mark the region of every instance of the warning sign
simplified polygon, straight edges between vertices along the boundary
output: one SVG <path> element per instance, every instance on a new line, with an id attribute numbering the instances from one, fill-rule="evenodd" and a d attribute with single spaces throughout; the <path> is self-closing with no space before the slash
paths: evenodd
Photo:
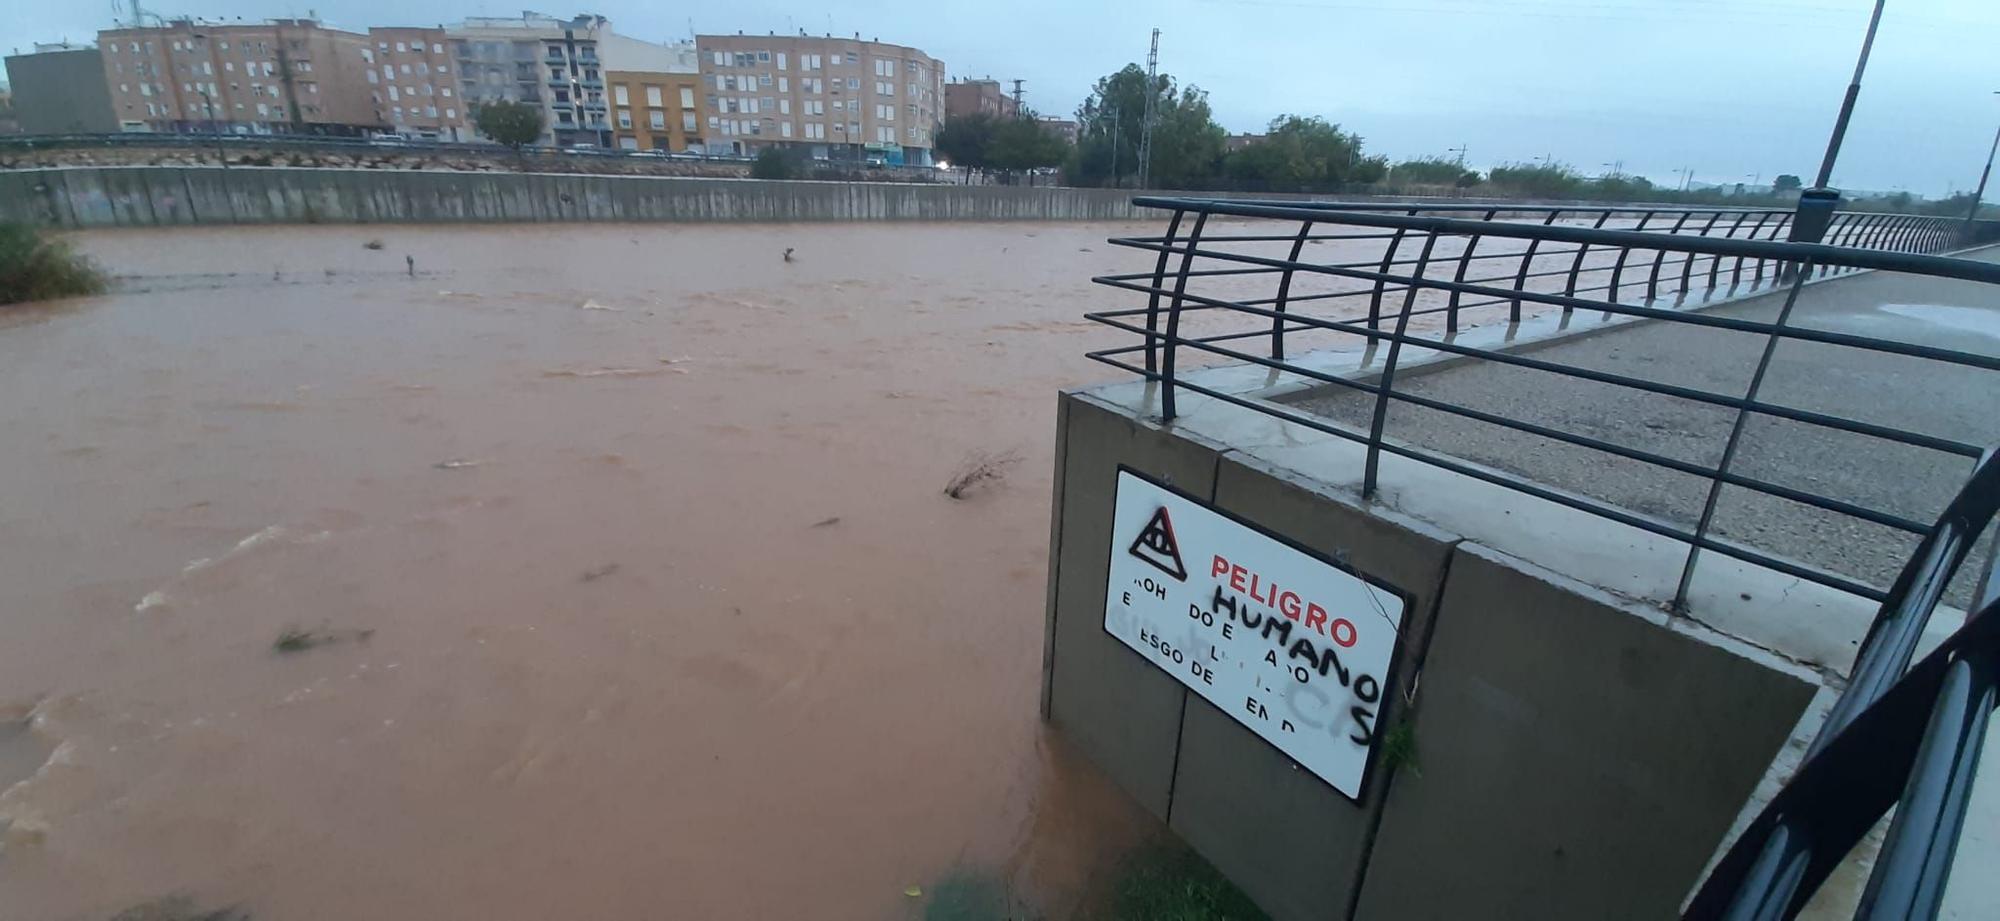
<path id="1" fill-rule="evenodd" d="M 1401 594 L 1121 467 L 1116 488 L 1111 561 L 1104 622 L 1106 631 L 1284 752 L 1292 760 L 1352 799 L 1359 800 L 1372 751 L 1380 736 L 1390 668 L 1406 606 Z"/>

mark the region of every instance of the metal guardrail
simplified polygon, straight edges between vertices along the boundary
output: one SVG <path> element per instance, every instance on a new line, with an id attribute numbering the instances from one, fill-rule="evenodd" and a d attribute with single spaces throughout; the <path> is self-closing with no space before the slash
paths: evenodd
<path id="1" fill-rule="evenodd" d="M 1944 898 L 2000 682 L 2000 556 L 1989 561 L 1973 615 L 1943 644 L 1911 669 L 1915 645 L 1938 605 L 1942 592 L 2000 506 L 2000 459 L 1990 452 L 1911 558 L 1873 622 L 1848 685 L 1816 737 L 1806 761 L 1716 865 L 1683 914 L 1688 921 L 1759 921 L 1794 918 L 1833 870 L 1893 806 L 1895 813 L 1854 917 L 1871 921 L 1936 917 Z"/>
<path id="2" fill-rule="evenodd" d="M 1114 239 L 1111 243 L 1158 253 L 1153 271 L 1100 276 L 1094 282 L 1145 295 L 1145 306 L 1091 313 L 1087 318 L 1142 337 L 1141 343 L 1092 352 L 1090 358 L 1162 383 L 1163 418 L 1174 418 L 1180 391 L 1196 392 L 1367 446 L 1364 492 L 1374 494 L 1381 454 L 1395 454 L 1519 491 L 1688 544 L 1676 605 L 1682 605 L 1700 553 L 1713 552 L 1879 601 L 1883 588 L 1775 556 L 1710 533 L 1723 486 L 1741 488 L 1920 536 L 1929 526 L 1909 517 L 1731 470 L 1747 419 L 1759 414 L 1967 459 L 1981 457 L 1983 446 L 1895 426 L 1775 403 L 1758 395 L 1775 346 L 1785 340 L 1821 343 L 1999 372 L 2000 357 L 1789 324 L 1801 285 L 1829 274 L 1878 269 L 2000 284 L 2000 265 L 1924 255 L 2000 238 L 2000 223 L 1873 213 L 1838 213 L 1826 237 L 1847 245 L 1779 243 L 1789 212 L 1754 209 L 1651 209 L 1257 202 L 1141 197 L 1135 203 L 1171 212 L 1165 235 Z M 1718 463 L 1701 464 L 1395 389 L 1405 346 L 1571 377 L 1736 411 L 1733 427 Z M 1652 319 L 1766 336 L 1765 348 L 1745 393 L 1723 393 L 1545 360 L 1526 354 L 1463 342 L 1455 334 L 1467 314 L 1518 323 L 1529 308 Z M 1384 437 L 1390 403 L 1421 406 L 1706 480 L 1707 501 L 1692 529 Z M 1205 387 L 1180 373 L 1181 356 L 1189 351 L 1259 365 L 1375 397 L 1370 430 L 1358 433 L 1320 417 Z M 1355 336 L 1388 352 L 1373 380 L 1318 370 L 1287 359 L 1289 338 L 1306 333 Z M 1728 297 L 1789 290 L 1773 323 L 1688 309 Z M 1300 258 L 1314 241 L 1371 246 L 1364 258 L 1322 262 Z M 1183 337 L 1183 318 L 1211 313 L 1247 319 L 1246 327 Z M 1413 319 L 1443 317 L 1444 336 L 1412 335 Z M 1217 217 L 1251 221 L 1218 233 L 1210 225 Z M 1297 291 L 1306 279 L 1333 283 L 1330 291 Z M 1441 302 L 1419 307 L 1420 294 Z M 1206 294 L 1195 287 L 1228 287 Z"/>
<path id="3" fill-rule="evenodd" d="M 389 140 L 355 137 L 282 134 L 132 132 L 111 134 L 0 136 L 0 153 L 52 150 L 177 147 L 202 152 L 225 148 L 265 151 L 444 154 L 463 154 L 486 157 L 515 157 L 515 152 L 495 143 L 442 141 L 408 138 Z M 520 148 L 519 157 L 561 161 L 571 157 L 652 162 L 696 162 L 742 166 L 754 162 L 754 157 L 723 154 L 629 150 L 614 148 L 531 145 Z M 805 160 L 800 165 L 809 172 L 888 174 L 941 182 L 935 168 L 916 166 L 871 166 L 864 160 Z"/>
<path id="4" fill-rule="evenodd" d="M 1136 203 L 1172 213 L 1165 235 L 1114 239 L 1115 244 L 1157 253 L 1153 271 L 1102 276 L 1093 281 L 1146 296 L 1144 307 L 1089 313 L 1088 318 L 1142 338 L 1140 343 L 1092 352 L 1089 357 L 1158 383 L 1163 421 L 1177 416 L 1176 392 L 1193 392 L 1365 445 L 1364 495 L 1376 492 L 1381 454 L 1393 454 L 1516 490 L 1687 544 L 1676 605 L 1683 605 L 1699 554 L 1713 552 L 1877 600 L 1882 604 L 1857 657 L 1852 679 L 1799 771 L 1723 857 L 1689 904 L 1688 919 L 1789 919 L 1890 807 L 1897 810 L 1858 918 L 1932 917 L 1940 901 L 2000 678 L 2000 574 L 1988 570 L 1972 616 L 1950 641 L 1909 669 L 1919 638 L 1958 569 L 2000 506 L 2000 463 L 1993 450 L 1916 430 L 1785 405 L 1759 395 L 1778 343 L 1795 340 L 1899 356 L 1960 368 L 2000 372 L 2000 356 L 1793 325 L 1793 311 L 1807 281 L 1834 273 L 1879 270 L 2000 285 L 2000 265 L 1930 255 L 2000 239 L 2000 223 L 1868 213 L 1837 213 L 1822 245 L 1783 242 L 1789 211 L 1339 204 L 1141 198 Z M 1399 361 L 1406 346 L 1730 409 L 1735 417 L 1719 461 L 1699 464 L 1395 388 Z M 1743 394 L 1713 392 L 1471 344 L 1456 335 L 1462 316 L 1517 323 L 1530 310 L 1584 311 L 1762 335 L 1762 352 Z M 1385 429 L 1391 402 L 1420 406 L 1706 480 L 1706 503 L 1691 529 L 1388 438 Z M 1977 462 L 1971 479 L 1933 524 L 1731 470 L 1747 419 L 1761 415 Z M 1728 485 L 1922 536 L 1918 549 L 1888 590 L 1788 561 L 1710 533 L 1718 497 Z M 1373 397 L 1367 432 L 1189 379 L 1179 359 L 1187 352 L 1265 367 Z M 1287 338 L 1313 334 L 1356 337 L 1387 352 L 1368 378 L 1332 373 L 1287 357 Z M 1754 292 L 1781 299 L 1770 322 L 1695 309 Z M 1370 246 L 1365 258 L 1303 259 L 1306 245 Z M 1412 333 L 1412 321 L 1425 317 L 1442 318 L 1443 335 Z M 1220 330 L 1184 337 L 1183 322 L 1193 316 Z M 1299 293 L 1307 279 L 1328 290 Z"/>

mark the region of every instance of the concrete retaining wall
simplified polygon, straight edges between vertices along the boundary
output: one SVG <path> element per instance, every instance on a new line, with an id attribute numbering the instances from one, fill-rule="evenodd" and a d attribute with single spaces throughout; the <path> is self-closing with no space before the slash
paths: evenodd
<path id="1" fill-rule="evenodd" d="M 646 176 L 315 169 L 300 168 L 108 167 L 0 171 L 0 218 L 65 228 L 164 226 L 193 224 L 651 221 L 1047 220 L 1107 220 L 1152 217 L 1131 206 L 1131 192 L 1115 190 L 999 187 L 934 184 L 742 180 Z"/>
<path id="2" fill-rule="evenodd" d="M 1282 921 L 1366 918 L 1670 919 L 1788 738 L 1819 685 L 1813 675 L 1780 659 L 1538 567 L 1260 457 L 1230 436 L 1161 426 L 1123 398 L 1125 386 L 1060 398 L 1044 714 L 1120 785 Z M 1361 802 L 1352 802 L 1104 631 L 1116 470 L 1122 463 L 1403 591 L 1411 598 L 1381 722 L 1415 740 L 1415 763 L 1380 758 Z"/>

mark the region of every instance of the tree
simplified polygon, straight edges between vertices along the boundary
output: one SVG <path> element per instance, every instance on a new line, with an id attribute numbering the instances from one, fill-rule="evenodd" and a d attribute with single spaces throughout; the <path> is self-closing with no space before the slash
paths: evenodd
<path id="1" fill-rule="evenodd" d="M 751 178 L 780 180 L 795 178 L 795 168 L 791 159 L 777 146 L 769 146 L 762 149 L 753 160 L 750 172 Z"/>
<path id="2" fill-rule="evenodd" d="M 474 125 L 479 134 L 518 152 L 522 146 L 532 143 L 540 138 L 545 125 L 543 114 L 538 106 L 523 102 L 501 100 L 481 104 L 473 111 Z"/>
<path id="3" fill-rule="evenodd" d="M 1567 164 L 1552 162 L 1548 163 L 1513 163 L 1493 168 L 1488 175 L 1488 182 L 1506 194 L 1542 198 L 1575 198 L 1583 185 L 1581 176 Z"/>
<path id="4" fill-rule="evenodd" d="M 1075 184 L 1119 186 L 1139 172 L 1139 150 L 1144 131 L 1148 97 L 1153 100 L 1154 114 L 1150 176 L 1155 187 L 1186 187 L 1215 175 L 1222 157 L 1226 132 L 1214 122 L 1205 93 L 1193 85 L 1177 91 L 1171 75 L 1161 74 L 1149 85 L 1145 71 L 1136 64 L 1129 64 L 1117 72 L 1100 79 L 1077 113 L 1080 130 L 1079 142 L 1068 163 L 1069 180 Z"/>
<path id="5" fill-rule="evenodd" d="M 1271 121 L 1265 137 L 1227 156 L 1224 170 L 1231 179 L 1282 189 L 1332 189 L 1351 184 L 1377 183 L 1389 172 L 1385 158 L 1361 155 L 1363 139 L 1319 118 L 1285 115 Z"/>
<path id="6" fill-rule="evenodd" d="M 1774 181 L 1772 187 L 1773 193 L 1781 193 L 1799 191 L 1802 187 L 1802 181 L 1799 176 L 1791 174 L 1780 174 Z"/>
<path id="7" fill-rule="evenodd" d="M 1028 170 L 1056 166 L 1064 162 L 1069 152 L 1069 145 L 1046 129 L 1030 112 L 1024 112 L 1018 117 L 997 120 L 993 126 L 983 158 L 986 166 L 1007 171 Z"/>
<path id="8" fill-rule="evenodd" d="M 989 113 L 974 113 L 969 115 L 957 116 L 945 121 L 935 140 L 935 151 L 951 165 L 966 169 L 969 177 L 972 172 L 990 167 L 989 157 L 998 120 Z"/>
<path id="9" fill-rule="evenodd" d="M 1482 178 L 1477 171 L 1467 170 L 1455 160 L 1438 157 L 1426 157 L 1404 161 L 1395 165 L 1390 172 L 1390 182 L 1400 186 L 1450 186 L 1465 188 L 1478 184 Z"/>

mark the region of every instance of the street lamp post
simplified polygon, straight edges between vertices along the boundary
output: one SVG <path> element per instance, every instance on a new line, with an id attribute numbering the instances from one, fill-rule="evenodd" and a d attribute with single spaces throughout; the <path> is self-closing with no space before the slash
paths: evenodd
<path id="1" fill-rule="evenodd" d="M 1839 193 L 1830 187 L 1831 177 L 1858 95 L 1861 82 L 1886 0 L 1876 0 L 1851 80 L 1846 92 L 1814 185 L 1801 193 L 1789 239 L 1798 242 L 1819 243 L 1824 235 L 1840 199 Z"/>
<path id="2" fill-rule="evenodd" d="M 1996 129 L 1996 134 L 1978 184 L 1973 194 L 1971 204 L 1966 217 L 1968 223 L 1976 218 L 1992 168 L 1996 152 L 2000 152 L 2000 129 Z M 2000 95 L 2000 91 L 1995 91 L 1995 95 Z"/>

